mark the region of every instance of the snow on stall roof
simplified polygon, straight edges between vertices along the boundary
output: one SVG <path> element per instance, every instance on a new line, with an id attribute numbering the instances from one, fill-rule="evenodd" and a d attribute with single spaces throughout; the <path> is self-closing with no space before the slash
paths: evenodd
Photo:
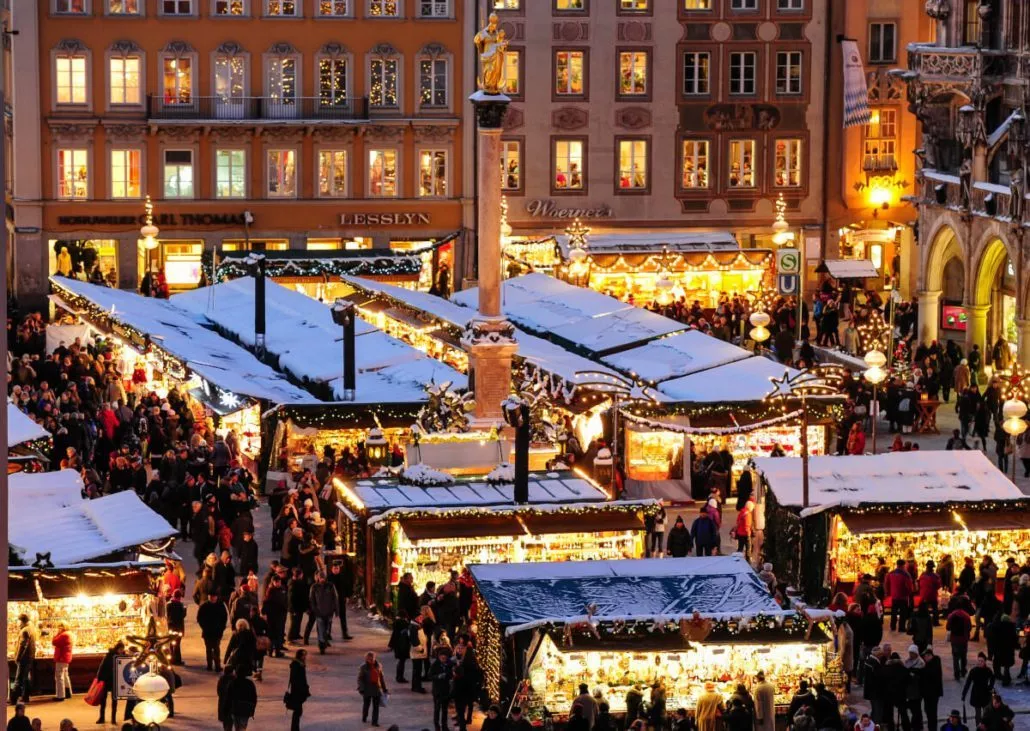
<path id="1" fill-rule="evenodd" d="M 590 254 L 619 253 L 660 253 L 664 251 L 677 253 L 690 252 L 726 251 L 739 249 L 740 245 L 732 233 L 727 231 L 703 232 L 682 232 L 592 234 L 588 237 L 586 249 Z M 560 233 L 555 238 L 562 251 L 563 256 L 567 258 L 570 245 L 570 237 Z"/>
<path id="2" fill-rule="evenodd" d="M 878 276 L 878 271 L 872 261 L 863 259 L 852 260 L 834 259 L 826 259 L 823 263 L 826 270 L 832 276 L 837 279 L 862 278 L 874 278 Z"/>
<path id="3" fill-rule="evenodd" d="M 816 456 L 809 459 L 809 512 L 868 503 L 900 504 L 915 503 L 979 502 L 985 500 L 1009 500 L 1023 498 L 1023 493 L 980 451 L 921 451 L 858 456 Z M 761 457 L 753 460 L 780 504 L 798 507 L 802 506 L 801 459 Z"/>
<path id="4" fill-rule="evenodd" d="M 7 411 L 8 447 L 13 447 L 20 444 L 51 436 L 49 432 L 35 421 L 27 414 L 19 409 L 15 404 L 8 402 Z"/>
<path id="5" fill-rule="evenodd" d="M 782 378 L 786 369 L 783 365 L 767 358 L 758 356 L 737 361 L 709 370 L 663 382 L 657 389 L 672 401 L 706 403 L 762 401 L 773 388 L 770 378 Z M 797 371 L 789 369 L 791 375 L 797 375 Z"/>
<path id="6" fill-rule="evenodd" d="M 54 277 L 53 281 L 62 288 L 87 299 L 96 306 L 107 311 L 112 318 L 151 336 L 155 343 L 187 364 L 190 369 L 209 382 L 227 391 L 269 401 L 275 404 L 309 403 L 318 401 L 310 393 L 290 383 L 288 379 L 260 361 L 245 349 L 206 327 L 204 320 L 181 308 L 174 301 L 143 297 L 135 293 L 91 284 L 64 277 Z M 206 298 L 206 289 L 198 290 Z"/>
<path id="7" fill-rule="evenodd" d="M 84 487 L 83 481 L 77 470 L 64 469 L 54 472 L 26 473 L 14 473 L 9 476 L 9 488 L 8 499 L 13 513 L 19 514 L 27 501 L 33 503 L 31 510 L 39 511 L 45 505 L 49 508 L 61 508 L 77 504 L 83 500 L 82 491 Z"/>
<path id="8" fill-rule="evenodd" d="M 703 617 L 723 619 L 753 617 L 759 614 L 783 616 L 794 613 L 781 610 L 769 594 L 766 586 L 740 555 L 731 556 L 601 561 L 474 565 L 469 568 L 492 614 L 509 634 L 545 624 L 567 624 L 586 620 L 584 608 L 592 603 L 598 608 L 591 618 L 595 621 L 638 620 L 674 621 L 692 617 L 695 611 Z"/>
<path id="9" fill-rule="evenodd" d="M 603 362 L 618 370 L 636 373 L 642 380 L 659 382 L 691 374 L 753 357 L 751 353 L 730 343 L 718 339 L 695 330 L 691 330 L 665 337 L 632 349 L 604 357 Z"/>
<path id="10" fill-rule="evenodd" d="M 279 367 L 299 378 L 319 382 L 332 382 L 335 395 L 342 398 L 342 328 L 333 323 L 330 307 L 300 293 L 271 281 L 266 281 L 266 320 L 268 325 L 265 346 L 268 352 L 278 358 Z M 359 320 L 356 333 L 357 403 L 416 403 L 427 399 L 423 384 L 451 382 L 456 389 L 467 386 L 466 376 L 399 340 Z M 172 298 L 177 305 L 209 320 L 246 343 L 253 343 L 254 278 L 246 277 L 214 285 L 215 309 L 208 310 L 208 289 L 179 294 Z"/>
<path id="11" fill-rule="evenodd" d="M 158 514 L 143 503 L 134 491 L 129 490 L 91 500 L 82 500 L 66 507 L 56 508 L 43 501 L 30 501 L 19 506 L 19 520 L 11 522 L 9 541 L 26 559 L 34 560 L 37 553 L 51 553 L 50 561 L 56 565 L 73 564 L 135 548 L 149 541 L 159 540 L 175 535 L 177 531 Z"/>

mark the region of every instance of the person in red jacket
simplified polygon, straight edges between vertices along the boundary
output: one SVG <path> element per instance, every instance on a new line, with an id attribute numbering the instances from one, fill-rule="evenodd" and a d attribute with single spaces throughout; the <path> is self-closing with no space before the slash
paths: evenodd
<path id="1" fill-rule="evenodd" d="M 72 652 L 73 640 L 64 623 L 59 623 L 58 630 L 52 640 L 54 651 L 54 663 L 55 691 L 56 701 L 62 702 L 67 698 L 72 698 L 72 689 L 69 672 L 69 667 L 72 660 Z"/>
<path id="2" fill-rule="evenodd" d="M 933 618 L 933 622 L 934 626 L 939 626 L 938 594 L 942 586 L 941 580 L 935 570 L 935 565 L 933 561 L 927 561 L 925 571 L 919 576 L 918 583 L 918 591 L 920 599 L 920 603 L 927 605 Z"/>
<path id="3" fill-rule="evenodd" d="M 896 569 L 887 574 L 884 583 L 884 595 L 891 600 L 891 631 L 905 632 L 911 612 L 912 597 L 915 593 L 915 588 L 912 576 L 907 570 L 903 559 L 899 559 L 896 563 Z"/>
<path id="4" fill-rule="evenodd" d="M 744 554 L 746 559 L 750 561 L 750 545 L 753 532 L 753 516 L 755 508 L 755 501 L 750 497 L 740 509 L 737 514 L 736 521 L 733 534 L 737 541 L 737 551 Z"/>

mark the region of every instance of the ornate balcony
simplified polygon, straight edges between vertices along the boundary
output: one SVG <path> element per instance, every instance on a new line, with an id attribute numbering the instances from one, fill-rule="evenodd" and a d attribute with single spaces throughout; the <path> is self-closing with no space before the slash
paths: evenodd
<path id="1" fill-rule="evenodd" d="M 285 122 L 296 121 L 300 122 L 321 121 L 331 122 L 350 121 L 367 121 L 375 116 L 369 105 L 367 97 L 346 98 L 335 102 L 318 97 L 301 97 L 290 99 L 267 97 L 192 97 L 185 99 L 169 99 L 159 96 L 149 96 L 147 108 L 147 118 L 153 122 L 172 121 L 200 121 L 225 122 L 240 121 Z"/>
<path id="2" fill-rule="evenodd" d="M 943 48 L 937 46 L 921 44 L 913 44 L 908 47 L 910 74 L 914 73 L 923 83 L 942 83 L 969 84 L 973 78 L 995 77 L 1000 78 L 1006 74 L 1006 55 L 1004 51 L 988 50 L 971 47 Z"/>

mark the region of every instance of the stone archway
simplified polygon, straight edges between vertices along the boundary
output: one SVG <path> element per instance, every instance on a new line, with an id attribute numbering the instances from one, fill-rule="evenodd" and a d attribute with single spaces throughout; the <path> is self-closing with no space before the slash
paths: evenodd
<path id="1" fill-rule="evenodd" d="M 918 332 L 920 340 L 925 343 L 938 340 L 941 310 L 941 296 L 946 287 L 946 281 L 953 284 L 955 279 L 954 262 L 958 262 L 961 275 L 958 295 L 953 297 L 951 304 L 963 304 L 965 300 L 965 288 L 968 277 L 965 266 L 967 258 L 964 253 L 962 243 L 955 229 L 948 220 L 942 219 L 931 233 L 930 244 L 925 250 L 921 269 L 922 277 L 922 287 L 919 294 L 918 323 Z"/>
<path id="2" fill-rule="evenodd" d="M 991 347 L 998 337 L 1012 338 L 1006 327 L 1011 315 L 1018 311 L 1017 293 L 1012 282 L 1012 275 L 1009 271 L 1010 253 L 1005 241 L 996 235 L 988 235 L 980 249 L 969 290 L 970 297 L 966 306 L 967 321 L 966 342 L 967 352 L 976 344 L 983 353 L 983 361 L 986 366 L 990 362 Z"/>

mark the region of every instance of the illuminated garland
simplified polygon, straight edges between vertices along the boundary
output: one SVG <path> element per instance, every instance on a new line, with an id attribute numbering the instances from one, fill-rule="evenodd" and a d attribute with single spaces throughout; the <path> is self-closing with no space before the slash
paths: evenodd
<path id="1" fill-rule="evenodd" d="M 421 256 L 382 252 L 377 252 L 375 258 L 370 257 L 336 258 L 266 259 L 266 274 L 270 277 L 318 277 L 335 279 L 343 275 L 374 277 L 397 276 L 418 276 L 422 268 Z M 254 267 L 246 263 L 245 258 L 228 258 L 219 262 L 217 269 L 217 282 L 252 276 Z"/>
<path id="2" fill-rule="evenodd" d="M 858 503 L 857 505 L 833 506 L 830 511 L 858 515 L 872 514 L 872 515 L 889 513 L 903 519 L 922 513 L 986 513 L 997 511 L 1030 510 L 1030 498 L 1015 498 L 1011 499 L 980 500 L 973 502 L 952 501 L 941 503 Z"/>
<path id="3" fill-rule="evenodd" d="M 640 513 L 647 515 L 657 515 L 661 510 L 661 504 L 657 500 L 644 500 L 635 501 L 619 501 L 567 504 L 545 504 L 553 509 L 543 510 L 544 504 L 514 505 L 510 504 L 451 507 L 391 508 L 370 518 L 367 525 L 381 528 L 395 520 L 437 519 L 441 520 L 470 519 L 480 518 L 485 515 L 498 516 L 556 516 L 573 517 L 577 516 L 620 513 L 629 515 Z M 358 510 L 356 505 L 349 506 Z"/>
<path id="4" fill-rule="evenodd" d="M 384 428 L 409 428 L 423 407 L 423 403 L 399 403 L 386 406 L 379 404 L 336 402 L 323 404 L 301 405 L 279 405 L 270 413 L 281 420 L 291 420 L 300 428 L 333 429 L 368 429 L 378 425 Z"/>
<path id="5" fill-rule="evenodd" d="M 774 426 L 797 419 L 802 416 L 802 410 L 794 411 L 784 415 L 763 421 L 735 427 L 693 427 L 677 425 L 648 419 L 633 415 L 624 410 L 620 410 L 620 414 L 630 422 L 643 425 L 654 431 L 662 431 L 690 435 L 704 435 L 725 436 L 750 433 L 762 429 Z"/>
<path id="6" fill-rule="evenodd" d="M 478 591 L 475 591 L 475 600 L 478 635 L 477 650 L 484 677 L 484 689 L 488 698 L 499 699 L 500 695 L 501 672 L 503 664 L 504 640 L 501 626 Z"/>

